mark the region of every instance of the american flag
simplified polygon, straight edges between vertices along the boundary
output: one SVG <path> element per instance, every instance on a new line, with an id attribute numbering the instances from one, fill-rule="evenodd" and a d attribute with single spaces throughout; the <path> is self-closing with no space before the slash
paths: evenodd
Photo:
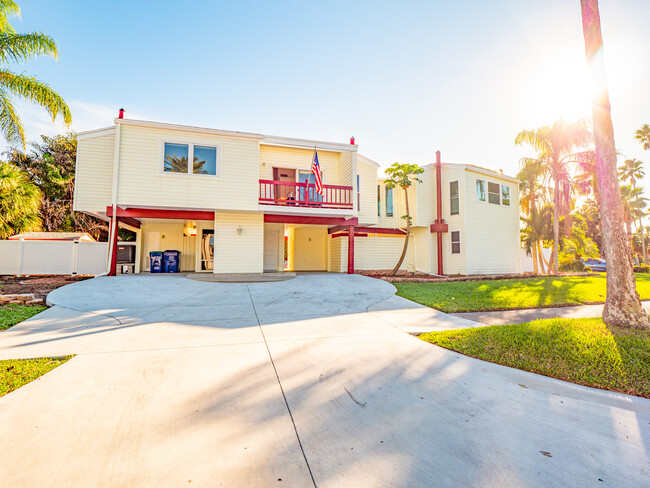
<path id="1" fill-rule="evenodd" d="M 315 147 L 311 168 L 311 172 L 315 175 L 315 186 L 316 192 L 322 196 L 323 194 L 323 188 L 322 184 L 320 167 L 317 152 Z"/>

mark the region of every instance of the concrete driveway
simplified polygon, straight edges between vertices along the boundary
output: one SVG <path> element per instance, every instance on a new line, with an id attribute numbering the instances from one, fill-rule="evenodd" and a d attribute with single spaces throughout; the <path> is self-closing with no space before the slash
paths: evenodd
<path id="1" fill-rule="evenodd" d="M 331 274 L 309 274 L 279 283 L 226 284 L 192 281 L 181 275 L 136 275 L 96 279 L 72 284 L 52 292 L 48 298 L 54 307 L 0 335 L 0 358 L 9 358 L 78 354 L 73 359 L 45 376 L 0 399 L 0 478 L 2 486 L 243 486 L 335 487 L 528 486 L 647 486 L 650 475 L 650 401 L 582 387 L 482 362 L 425 343 L 403 331 L 478 325 L 394 297 L 393 285 L 366 277 Z"/>

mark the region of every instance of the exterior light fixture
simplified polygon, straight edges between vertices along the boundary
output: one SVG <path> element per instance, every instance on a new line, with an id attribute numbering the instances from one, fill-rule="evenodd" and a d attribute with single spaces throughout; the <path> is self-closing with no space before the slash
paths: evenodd
<path id="1" fill-rule="evenodd" d="M 236 229 L 239 236 L 240 234 L 241 236 L 243 229 L 240 224 L 239 227 Z"/>

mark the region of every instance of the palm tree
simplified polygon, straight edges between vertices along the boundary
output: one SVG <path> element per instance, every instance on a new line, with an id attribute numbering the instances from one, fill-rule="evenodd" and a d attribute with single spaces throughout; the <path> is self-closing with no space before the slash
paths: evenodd
<path id="1" fill-rule="evenodd" d="M 642 127 L 635 132 L 635 137 L 642 145 L 645 150 L 650 150 L 650 127 L 648 124 L 644 124 Z"/>
<path id="2" fill-rule="evenodd" d="M 44 55 L 58 58 L 56 43 L 51 37 L 39 32 L 20 34 L 15 31 L 8 21 L 8 16 L 21 14 L 17 4 L 12 0 L 1 0 L 0 5 L 0 65 L 0 121 L 0 129 L 7 141 L 13 144 L 19 144 L 25 149 L 25 134 L 21 120 L 16 111 L 12 100 L 12 96 L 18 96 L 41 106 L 51 115 L 53 122 L 59 114 L 67 125 L 71 122 L 71 115 L 68 107 L 62 97 L 46 84 L 37 79 L 21 73 L 16 73 L 7 69 L 5 65 L 21 63 L 39 55 Z"/>
<path id="3" fill-rule="evenodd" d="M 626 159 L 623 163 L 618 169 L 618 174 L 622 181 L 630 181 L 632 187 L 636 189 L 636 182 L 645 176 L 645 173 L 642 167 L 644 163 L 636 159 Z"/>
<path id="4" fill-rule="evenodd" d="M 630 181 L 632 189 L 636 189 L 636 181 L 644 177 L 645 173 L 642 167 L 643 163 L 636 159 L 626 159 L 618 170 L 619 178 L 623 181 Z M 637 229 L 643 229 L 642 224 L 642 219 L 644 215 L 643 212 L 635 222 L 637 225 Z M 646 259 L 645 240 L 642 239 L 643 250 L 642 254 L 644 263 Z M 628 225 L 628 235 L 632 232 Z"/>
<path id="5" fill-rule="evenodd" d="M 408 189 L 412 186 L 414 182 L 423 183 L 416 175 L 423 173 L 425 171 L 417 165 L 413 164 L 401 164 L 396 162 L 384 171 L 388 177 L 385 181 L 386 188 L 391 189 L 399 186 L 404 190 L 405 200 L 405 206 L 406 214 L 402 218 L 406 220 L 407 226 L 405 241 L 402 253 L 398 262 L 394 269 L 390 272 L 390 276 L 394 276 L 401 266 L 406 255 L 410 236 L 411 220 L 408 198 Z"/>
<path id="6" fill-rule="evenodd" d="M 520 210 L 525 217 L 520 218 L 527 225 L 524 230 L 526 250 L 530 252 L 533 262 L 534 272 L 539 273 L 538 260 L 538 252 L 541 252 L 540 247 L 541 234 L 539 231 L 539 225 L 538 204 L 543 197 L 544 191 L 543 187 L 540 181 L 543 175 L 543 166 L 538 160 L 527 158 L 522 158 L 520 162 L 521 168 L 517 176 L 520 181 Z M 542 272 L 544 274 L 544 266 L 540 261 Z"/>
<path id="7" fill-rule="evenodd" d="M 167 172 L 184 173 L 188 173 L 188 166 L 187 162 L 188 158 L 185 156 L 168 155 L 165 159 L 164 164 L 164 170 Z M 193 174 L 208 174 L 208 171 L 203 168 L 207 161 L 199 161 L 198 157 L 194 155 L 193 162 Z"/>
<path id="8" fill-rule="evenodd" d="M 544 126 L 537 129 L 521 131 L 516 137 L 515 144 L 520 145 L 527 144 L 532 146 L 538 153 L 536 160 L 544 168 L 545 178 L 548 182 L 553 181 L 552 193 L 554 210 L 553 215 L 554 244 L 553 249 L 553 271 L 557 275 L 559 266 L 559 219 L 561 214 L 567 214 L 572 204 L 572 195 L 574 184 L 570 168 L 573 163 L 577 163 L 585 152 L 575 151 L 591 142 L 591 134 L 584 119 L 571 124 L 559 119 L 551 126 Z"/>
<path id="9" fill-rule="evenodd" d="M 630 185 L 624 185 L 620 187 L 623 210 L 623 219 L 625 223 L 628 238 L 631 247 L 632 229 L 632 223 L 637 221 L 645 215 L 645 209 L 647 205 L 647 199 L 642 196 L 642 188 L 636 188 Z"/>
<path id="10" fill-rule="evenodd" d="M 581 0 L 581 9 L 586 58 L 593 83 L 592 112 L 597 165 L 598 183 L 600 196 L 603 243 L 607 262 L 607 286 L 606 301 L 603 313 L 603 321 L 609 325 L 650 329 L 650 321 L 641 304 L 636 288 L 629 247 L 625 245 L 626 240 L 622 223 L 623 217 L 616 163 L 616 153 L 610 103 L 604 62 L 602 34 L 597 0 Z"/>
<path id="11" fill-rule="evenodd" d="M 17 233 L 39 230 L 40 226 L 40 220 L 38 216 L 41 200 L 41 193 L 37 186 L 30 181 L 26 173 L 6 162 L 0 162 L 0 239 L 5 239 Z"/>

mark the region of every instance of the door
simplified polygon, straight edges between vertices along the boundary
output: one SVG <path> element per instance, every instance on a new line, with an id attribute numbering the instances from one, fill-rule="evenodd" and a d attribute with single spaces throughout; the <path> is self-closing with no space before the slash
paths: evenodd
<path id="1" fill-rule="evenodd" d="M 279 269 L 279 237 L 280 239 L 279 230 L 264 230 L 263 270 L 266 272 L 277 272 Z"/>
<path id="2" fill-rule="evenodd" d="M 296 182 L 295 175 L 295 169 L 279 168 L 273 168 L 273 177 L 274 181 L 287 182 L 292 184 Z M 287 200 L 289 196 L 295 198 L 295 187 L 292 185 L 275 185 L 275 191 L 276 199 Z"/>
<path id="3" fill-rule="evenodd" d="M 160 231 L 146 231 L 146 229 L 143 233 L 143 253 L 142 258 L 143 260 L 141 269 L 146 271 L 150 271 L 150 263 L 149 252 L 154 251 L 161 251 L 160 236 Z"/>

